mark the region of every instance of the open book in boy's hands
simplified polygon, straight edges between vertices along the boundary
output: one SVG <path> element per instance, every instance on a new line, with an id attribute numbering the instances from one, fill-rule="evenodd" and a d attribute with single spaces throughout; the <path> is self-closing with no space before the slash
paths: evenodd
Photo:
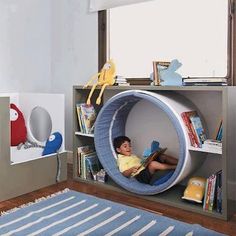
<path id="1" fill-rule="evenodd" d="M 164 154 L 167 149 L 168 148 L 159 148 L 158 150 L 152 153 L 147 157 L 145 158 L 141 161 L 141 166 L 139 167 L 144 166 L 146 168 L 149 164 L 151 161 L 157 160 L 157 158 L 163 154 Z"/>

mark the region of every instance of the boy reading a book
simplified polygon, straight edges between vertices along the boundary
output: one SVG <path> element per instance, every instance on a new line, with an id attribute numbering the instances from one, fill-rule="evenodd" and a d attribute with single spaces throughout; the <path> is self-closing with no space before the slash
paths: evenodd
<path id="1" fill-rule="evenodd" d="M 136 155 L 132 154 L 131 140 L 126 136 L 120 136 L 115 138 L 113 143 L 116 151 L 118 153 L 117 164 L 120 171 L 125 177 L 135 177 L 139 182 L 143 183 L 150 184 L 150 182 L 154 173 L 159 170 L 166 170 L 175 169 L 178 161 L 176 158 L 163 154 L 162 154 L 158 157 L 157 161 L 152 161 L 148 162 L 146 166 L 142 164 L 142 159 Z M 158 156 L 158 152 L 156 152 L 157 154 Z"/>

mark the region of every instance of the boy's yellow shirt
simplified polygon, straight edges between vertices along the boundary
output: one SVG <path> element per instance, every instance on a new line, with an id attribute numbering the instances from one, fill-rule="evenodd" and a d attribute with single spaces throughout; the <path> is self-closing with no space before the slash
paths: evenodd
<path id="1" fill-rule="evenodd" d="M 141 158 L 140 158 L 135 155 L 127 156 L 120 154 L 118 154 L 117 163 L 119 169 L 121 173 L 135 166 L 140 166 L 141 164 Z M 137 172 L 132 174 L 131 176 L 134 176 L 141 172 L 141 171 L 146 168 L 142 166 Z"/>

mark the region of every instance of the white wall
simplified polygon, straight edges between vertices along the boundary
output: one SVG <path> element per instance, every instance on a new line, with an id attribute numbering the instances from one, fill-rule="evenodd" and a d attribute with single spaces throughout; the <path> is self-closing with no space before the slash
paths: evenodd
<path id="1" fill-rule="evenodd" d="M 0 92 L 23 92 L 35 92 L 37 91 L 46 92 L 50 91 L 51 69 L 50 71 L 51 53 L 51 13 L 48 0 L 14 0 L 8 1 L 0 0 L 0 85 Z"/>
<path id="2" fill-rule="evenodd" d="M 88 13 L 89 1 L 87 0 L 52 0 L 52 26 L 53 24 L 52 33 L 52 91 L 55 92 L 64 93 L 66 98 L 66 147 L 72 151 L 72 86 L 85 84 L 90 77 L 97 72 L 98 63 L 98 48 L 97 41 L 98 43 L 97 24 L 97 13 Z"/>
<path id="3" fill-rule="evenodd" d="M 89 78 L 93 74 L 97 72 L 97 13 L 88 13 L 88 0 L 14 0 L 8 1 L 4 0 L 0 0 L 0 92 L 52 92 L 65 94 L 66 103 L 66 133 L 65 137 L 67 149 L 72 150 L 72 85 L 84 84 Z"/>

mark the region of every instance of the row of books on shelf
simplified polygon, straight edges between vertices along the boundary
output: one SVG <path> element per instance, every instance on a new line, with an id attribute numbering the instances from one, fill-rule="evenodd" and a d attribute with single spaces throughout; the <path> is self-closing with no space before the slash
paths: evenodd
<path id="1" fill-rule="evenodd" d="M 218 151 L 218 152 L 222 151 L 222 133 L 223 135 L 222 119 L 219 126 L 217 132 L 215 139 L 207 139 L 203 125 L 200 117 L 197 112 L 198 111 L 187 111 L 181 113 L 181 116 L 184 122 L 189 138 L 191 145 L 191 146 L 199 148 L 204 148 L 205 152 L 207 150 L 211 152 L 212 151 Z"/>
<path id="2" fill-rule="evenodd" d="M 78 103 L 77 105 L 76 103 L 76 108 L 78 120 L 79 125 L 80 129 L 81 132 L 87 134 L 93 134 L 94 132 L 94 126 L 96 118 L 96 111 L 93 105 L 88 105 L 85 103 Z"/>
<path id="3" fill-rule="evenodd" d="M 93 180 L 101 182 L 105 182 L 107 179 L 107 175 L 105 171 L 103 169 L 101 165 L 97 156 L 97 154 L 93 146 L 89 145 L 85 145 L 77 148 L 77 171 L 78 176 L 84 179 L 89 180 Z"/>
<path id="4" fill-rule="evenodd" d="M 219 171 L 213 174 L 209 177 L 207 179 L 205 187 L 205 192 L 203 205 L 203 209 L 207 211 L 213 211 L 214 208 L 217 212 L 222 213 L 222 170 Z"/>
<path id="5" fill-rule="evenodd" d="M 184 78 L 182 82 L 183 86 L 227 86 L 228 84 L 228 80 L 225 78 Z"/>

